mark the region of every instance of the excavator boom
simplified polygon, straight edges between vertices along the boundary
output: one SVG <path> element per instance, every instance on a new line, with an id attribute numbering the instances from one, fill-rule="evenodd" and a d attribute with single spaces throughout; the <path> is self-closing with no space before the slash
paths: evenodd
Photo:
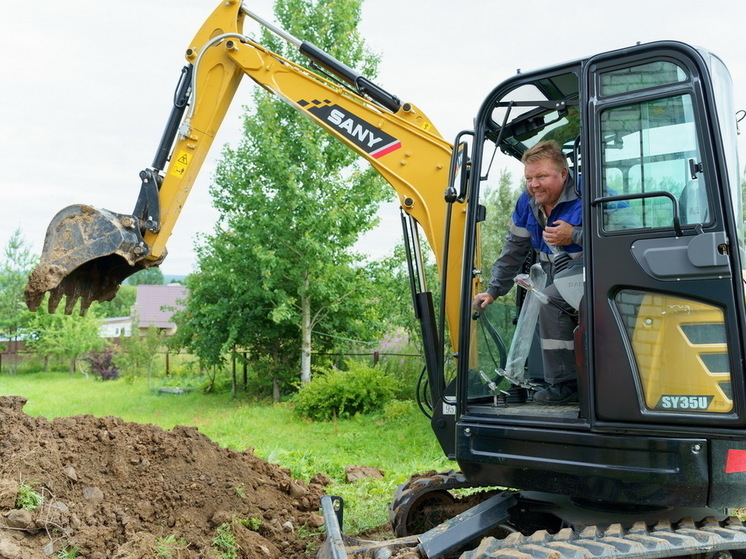
<path id="1" fill-rule="evenodd" d="M 152 165 L 140 173 L 142 184 L 133 214 L 121 214 L 85 205 L 71 205 L 54 217 L 48 228 L 40 263 L 30 276 L 25 292 L 28 308 L 37 309 L 48 292 L 50 312 L 66 297 L 65 312 L 71 313 L 79 299 L 83 314 L 93 301 L 109 301 L 125 278 L 139 270 L 160 264 L 166 256 L 166 244 L 241 80 L 248 76 L 260 86 L 283 99 L 366 159 L 397 190 L 403 211 L 421 227 L 438 260 L 443 251 L 445 203 L 443 199 L 452 148 L 421 110 L 389 93 L 312 44 L 301 41 L 266 22 L 238 1 L 221 2 L 186 49 L 187 66 L 182 70 L 170 118 Z M 246 15 L 283 38 L 319 67 L 334 75 L 333 80 L 290 61 L 252 41 L 241 31 Z M 455 287 L 461 264 L 457 259 L 449 264 Z M 461 241 L 458 234 L 450 238 L 455 248 Z M 457 327 L 456 309 L 448 319 Z"/>

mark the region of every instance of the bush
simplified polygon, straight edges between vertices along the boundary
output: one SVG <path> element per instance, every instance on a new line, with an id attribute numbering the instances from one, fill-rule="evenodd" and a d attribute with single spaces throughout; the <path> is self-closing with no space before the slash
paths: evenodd
<path id="1" fill-rule="evenodd" d="M 112 347 L 108 347 L 102 351 L 96 351 L 90 352 L 82 359 L 89 364 L 90 374 L 104 381 L 109 380 L 114 380 L 119 378 L 119 368 L 115 365 L 114 360 L 115 351 Z"/>
<path id="2" fill-rule="evenodd" d="M 414 400 L 416 397 L 416 391 L 419 379 L 424 367 L 424 359 L 420 356 L 400 356 L 393 355 L 389 356 L 382 356 L 379 362 L 379 366 L 385 371 L 396 379 L 398 384 L 398 390 L 395 398 L 402 400 Z M 413 346 L 405 348 L 405 351 L 414 354 L 418 350 Z"/>
<path id="3" fill-rule="evenodd" d="M 358 414 L 365 414 L 382 408 L 394 396 L 398 387 L 395 379 L 378 368 L 372 368 L 354 361 L 347 363 L 347 370 L 329 369 L 318 371 L 312 381 L 301 388 L 294 399 L 296 414 L 314 420 L 327 420 L 337 418 L 348 418 Z"/>

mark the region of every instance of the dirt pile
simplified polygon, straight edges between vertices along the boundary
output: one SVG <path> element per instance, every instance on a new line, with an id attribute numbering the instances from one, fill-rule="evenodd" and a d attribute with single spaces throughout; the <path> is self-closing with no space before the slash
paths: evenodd
<path id="1" fill-rule="evenodd" d="M 322 523 L 318 510 L 324 479 L 308 484 L 292 479 L 288 471 L 255 457 L 252 453 L 223 449 L 192 427 L 175 427 L 171 432 L 152 425 L 133 424 L 114 417 L 79 416 L 49 420 L 27 416 L 22 410 L 25 398 L 1 397 L 0 402 L 0 559 L 31 559 L 57 557 L 61 550 L 75 548 L 79 559 L 141 559 L 159 557 L 179 559 L 256 558 L 310 558 L 320 538 L 316 530 Z M 22 485 L 43 496 L 43 502 L 33 513 L 16 506 Z"/>

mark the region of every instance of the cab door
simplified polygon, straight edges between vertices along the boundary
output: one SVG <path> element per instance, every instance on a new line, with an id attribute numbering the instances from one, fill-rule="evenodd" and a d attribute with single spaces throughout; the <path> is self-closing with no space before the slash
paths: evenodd
<path id="1" fill-rule="evenodd" d="M 657 43 L 591 58 L 583 69 L 584 169 L 586 281 L 586 352 L 589 413 L 594 422 L 639 422 L 667 424 L 732 425 L 743 423 L 743 378 L 741 369 L 743 302 L 741 271 L 734 211 L 730 190 L 739 186 L 729 184 L 708 69 L 698 51 L 677 43 Z"/>

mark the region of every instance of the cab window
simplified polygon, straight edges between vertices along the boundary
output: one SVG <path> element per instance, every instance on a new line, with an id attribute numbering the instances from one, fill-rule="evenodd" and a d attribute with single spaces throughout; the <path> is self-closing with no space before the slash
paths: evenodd
<path id="1" fill-rule="evenodd" d="M 703 172 L 693 102 L 689 93 L 654 97 L 654 89 L 685 81 L 685 71 L 671 62 L 661 61 L 603 73 L 600 77 L 600 91 L 605 95 L 620 94 L 634 90 L 651 89 L 651 98 L 638 102 L 613 106 L 603 111 L 600 115 L 604 196 L 625 196 L 624 201 L 605 202 L 602 227 L 607 233 L 632 228 L 672 228 L 676 216 L 682 225 L 706 224 L 710 221 L 710 204 Z"/>

